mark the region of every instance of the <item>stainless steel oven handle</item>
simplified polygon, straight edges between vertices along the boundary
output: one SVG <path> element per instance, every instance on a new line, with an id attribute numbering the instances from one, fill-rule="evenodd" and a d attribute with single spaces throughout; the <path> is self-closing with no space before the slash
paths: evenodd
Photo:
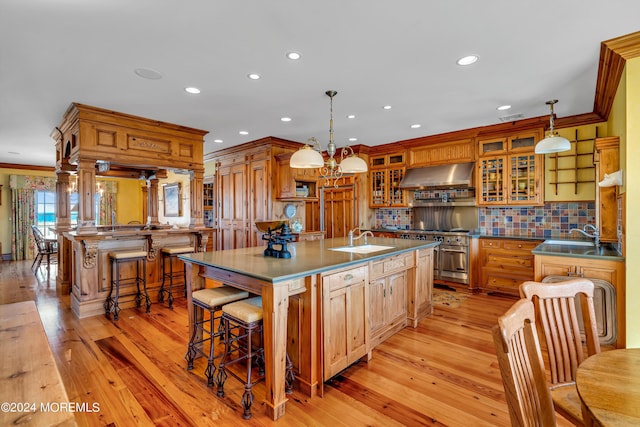
<path id="1" fill-rule="evenodd" d="M 443 252 L 460 253 L 464 254 L 467 252 L 464 250 L 455 250 L 451 249 L 441 248 L 442 253 Z"/>

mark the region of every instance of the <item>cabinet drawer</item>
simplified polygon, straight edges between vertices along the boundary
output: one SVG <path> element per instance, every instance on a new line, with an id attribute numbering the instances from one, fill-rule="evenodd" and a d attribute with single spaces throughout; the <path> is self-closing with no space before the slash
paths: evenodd
<path id="1" fill-rule="evenodd" d="M 366 280 L 366 266 L 360 267 L 332 274 L 324 277 L 323 282 L 328 284 L 330 291 L 343 288 L 354 284 L 362 282 Z"/>
<path id="2" fill-rule="evenodd" d="M 505 250 L 524 251 L 528 253 L 540 244 L 541 244 L 541 241 L 509 241 L 505 240 L 503 243 L 503 247 Z"/>
<path id="3" fill-rule="evenodd" d="M 374 279 L 391 273 L 405 270 L 414 267 L 414 253 L 407 253 L 399 255 L 393 257 L 378 261 L 371 262 L 370 267 L 370 274 L 372 279 Z"/>
<path id="4" fill-rule="evenodd" d="M 484 274 L 486 278 L 486 282 L 484 285 L 487 289 L 491 289 L 516 295 L 519 295 L 519 287 L 521 283 L 529 280 L 533 280 L 533 277 L 529 277 L 508 275 L 503 275 L 505 272 L 498 272 L 491 270 L 485 270 Z"/>
<path id="5" fill-rule="evenodd" d="M 480 239 L 480 244 L 482 248 L 501 248 L 502 246 L 502 240 L 486 239 Z"/>
<path id="6" fill-rule="evenodd" d="M 509 252 L 488 251 L 486 255 L 486 261 L 485 266 L 495 268 L 500 268 L 509 270 L 516 269 L 524 269 L 533 272 L 534 264 L 534 257 L 527 253 Z"/>

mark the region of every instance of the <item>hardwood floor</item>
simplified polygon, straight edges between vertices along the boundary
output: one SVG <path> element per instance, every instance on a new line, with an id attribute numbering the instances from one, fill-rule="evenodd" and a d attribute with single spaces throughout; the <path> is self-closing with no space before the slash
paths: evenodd
<path id="1" fill-rule="evenodd" d="M 326 384 L 324 397 L 309 398 L 297 392 L 290 396 L 284 417 L 274 423 L 267 417 L 262 402 L 265 390 L 261 383 L 254 387 L 255 397 L 252 420 L 243 421 L 239 402 L 243 389 L 240 383 L 230 378 L 225 387 L 227 394 L 222 400 L 207 386 L 203 373 L 205 361 L 197 360 L 193 371 L 186 371 L 184 357 L 188 331 L 186 304 L 184 298 L 176 298 L 173 311 L 160 304 L 153 304 L 150 315 L 134 309 L 122 310 L 119 322 L 113 323 L 102 315 L 78 320 L 69 309 L 69 296 L 57 297 L 55 289 L 55 265 L 48 276 L 44 266 L 34 276 L 30 261 L 12 262 L 0 262 L 0 303 L 35 300 L 70 400 L 79 403 L 99 405 L 99 411 L 75 413 L 78 426 L 232 426 L 241 425 L 264 426 L 413 426 L 424 425 L 447 426 L 509 426 L 509 419 L 490 329 L 497 319 L 515 300 L 496 296 L 471 295 L 456 308 L 437 305 L 434 314 L 421 322 L 416 329 L 406 328 L 376 348 L 371 361 L 357 363 Z M 559 425 L 570 425 L 559 417 Z"/>

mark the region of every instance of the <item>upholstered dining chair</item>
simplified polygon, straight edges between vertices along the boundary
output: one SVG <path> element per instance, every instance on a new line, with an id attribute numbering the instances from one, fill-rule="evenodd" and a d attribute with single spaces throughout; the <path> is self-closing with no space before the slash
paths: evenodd
<path id="1" fill-rule="evenodd" d="M 584 425 L 581 404 L 575 384 L 577 368 L 587 357 L 600 352 L 593 298 L 595 285 L 591 281 L 582 277 L 554 283 L 525 282 L 520 285 L 520 293 L 522 297 L 532 301 L 536 310 L 536 315 L 544 335 L 547 349 L 547 360 L 550 373 L 550 390 L 556 411 L 575 425 Z M 583 344 L 579 323 L 578 308 L 579 307 L 584 329 L 585 344 Z"/>
<path id="2" fill-rule="evenodd" d="M 502 378 L 512 426 L 556 426 L 556 418 L 542 358 L 535 322 L 535 313 L 533 303 L 525 299 L 520 299 L 503 315 L 498 318 L 498 324 L 492 328 L 493 338 Z"/>

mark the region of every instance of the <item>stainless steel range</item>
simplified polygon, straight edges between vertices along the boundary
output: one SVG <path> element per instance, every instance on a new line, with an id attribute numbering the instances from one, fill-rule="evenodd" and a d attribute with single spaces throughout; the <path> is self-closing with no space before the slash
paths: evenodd
<path id="1" fill-rule="evenodd" d="M 462 231 L 438 231 L 432 230 L 428 231 L 416 230 L 409 232 L 400 233 L 399 237 L 403 239 L 408 239 L 434 241 L 438 241 L 442 243 L 434 248 L 434 280 L 439 280 L 465 284 L 469 284 L 469 241 L 468 230 Z"/>

